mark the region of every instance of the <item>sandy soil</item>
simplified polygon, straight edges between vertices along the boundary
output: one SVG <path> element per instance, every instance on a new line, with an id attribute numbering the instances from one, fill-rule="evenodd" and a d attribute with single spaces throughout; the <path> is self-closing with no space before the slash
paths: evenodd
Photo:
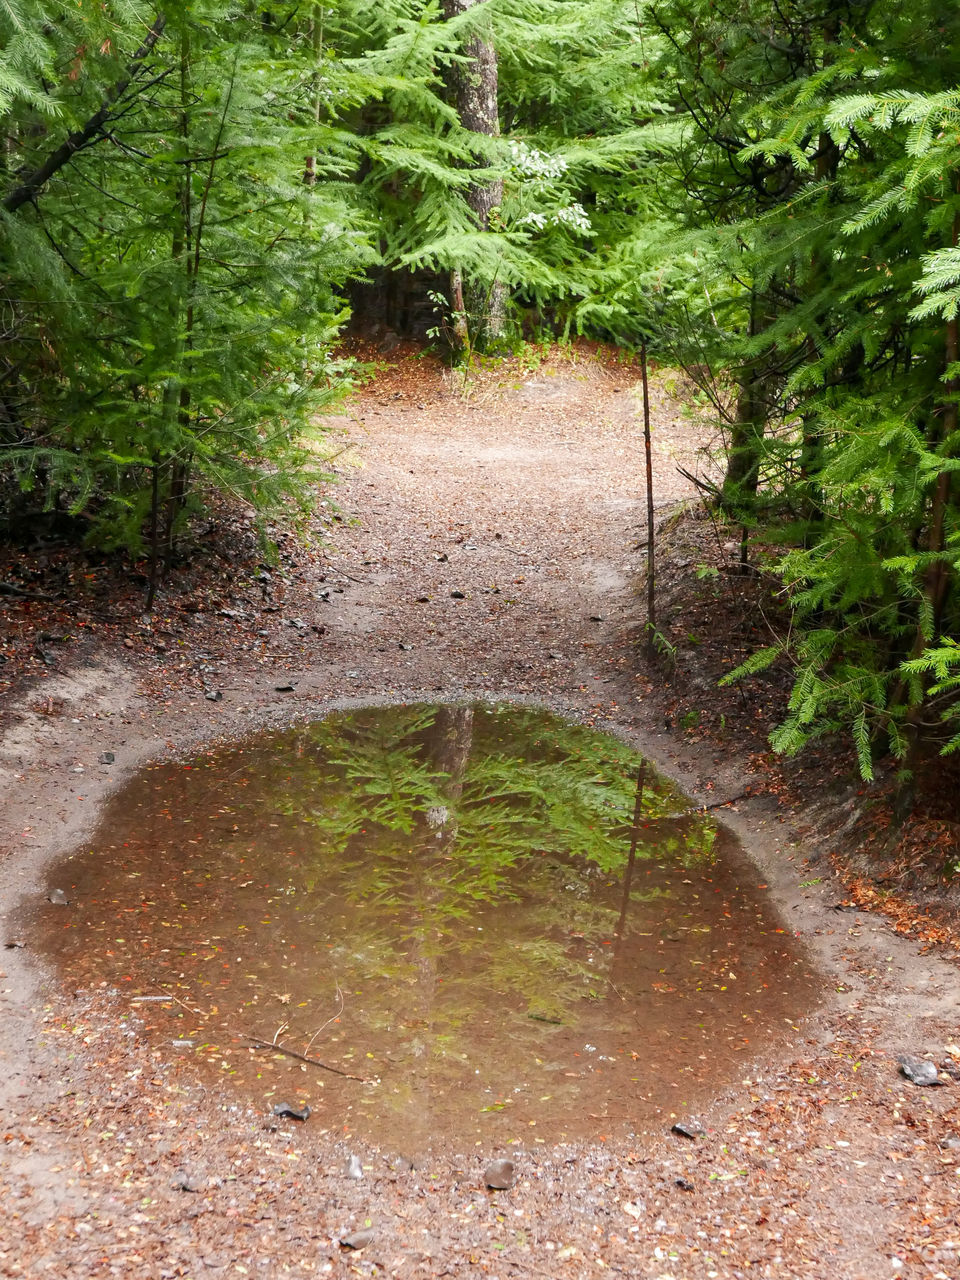
<path id="1" fill-rule="evenodd" d="M 636 426 L 635 369 L 587 356 L 480 373 L 467 396 L 431 362 L 401 353 L 336 424 L 345 433 L 336 503 L 317 512 L 324 539 L 303 550 L 289 537 L 275 569 L 250 568 L 247 525 L 238 525 L 235 562 L 162 599 L 155 614 L 94 629 L 7 696 L 0 742 L 0 1121 L 0 1275 L 33 1277 L 283 1275 L 507 1276 L 800 1277 L 869 1280 L 884 1276 L 960 1277 L 960 1116 L 950 1072 L 960 1066 L 956 965 L 896 936 L 882 917 L 836 908 L 844 895 L 813 836 L 849 802 L 843 787 L 812 815 L 783 802 L 743 738 L 680 732 L 669 712 L 674 686 L 695 684 L 698 645 L 685 619 L 669 619 L 687 675 L 638 661 L 642 446 Z M 278 1121 L 173 1070 L 108 991 L 71 991 L 33 955 L 18 912 L 45 894 L 47 869 L 92 831 L 105 799 L 145 761 L 368 700 L 526 698 L 624 736 L 705 804 L 752 793 L 725 810 L 782 913 L 825 977 L 821 1007 L 702 1110 L 705 1134 L 693 1142 L 665 1131 L 641 1143 L 599 1132 L 595 1143 L 511 1151 L 518 1179 L 509 1191 L 485 1190 L 482 1169 L 494 1152 L 436 1150 L 412 1168 L 395 1153 L 344 1143 L 333 1117 Z M 654 386 L 657 494 L 661 514 L 690 494 L 675 466 L 698 467 L 702 439 L 659 379 Z M 31 642 L 42 610 L 27 598 L 9 601 L 4 636 L 10 651 Z M 919 1089 L 898 1074 L 899 1052 L 933 1057 L 945 1085 Z M 360 1157 L 362 1178 L 348 1176 L 349 1156 Z"/>

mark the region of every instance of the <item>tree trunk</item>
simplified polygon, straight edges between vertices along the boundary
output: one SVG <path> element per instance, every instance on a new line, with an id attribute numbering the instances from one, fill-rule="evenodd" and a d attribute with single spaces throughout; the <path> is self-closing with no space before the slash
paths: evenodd
<path id="1" fill-rule="evenodd" d="M 450 88 L 463 128 L 475 133 L 496 138 L 500 134 L 498 103 L 498 64 L 496 51 L 493 45 L 477 37 L 472 37 L 464 43 L 463 52 L 470 61 L 452 66 L 449 75 Z M 466 321 L 474 345 L 481 349 L 503 335 L 507 288 L 495 277 L 487 281 L 466 279 L 462 284 Z M 480 230 L 490 230 L 492 211 L 500 206 L 503 198 L 503 181 L 471 185 L 466 198 Z M 443 12 L 447 20 L 453 19 L 484 0 L 443 0 Z M 486 164 L 485 158 L 478 155 L 478 165 Z M 455 340 L 461 340 L 455 323 Z"/>
<path id="2" fill-rule="evenodd" d="M 614 931 L 613 956 L 615 961 L 623 940 L 630 902 L 630 897 L 636 857 L 640 839 L 646 766 L 641 764 L 638 771 L 628 859 L 624 875 L 619 918 Z"/>
<path id="3" fill-rule="evenodd" d="M 824 438 L 820 412 L 802 414 L 802 437 L 800 457 L 801 491 L 800 514 L 809 527 L 804 536 L 805 545 L 812 545 L 815 527 L 821 523 L 824 515 L 824 501 L 820 481 L 820 473 L 823 464 Z M 819 134 L 814 171 L 814 182 L 835 182 L 840 160 L 840 148 L 826 131 Z M 811 255 L 809 279 L 806 290 L 808 297 L 814 298 L 823 293 L 831 293 L 829 282 L 830 263 L 815 249 Z M 807 359 L 812 364 L 819 360 L 820 354 L 815 337 L 811 332 L 807 339 Z M 838 24 L 832 18 L 824 32 L 826 44 L 832 45 L 836 38 Z"/>
<path id="4" fill-rule="evenodd" d="M 655 640 L 657 629 L 656 602 L 654 504 L 651 428 L 647 350 L 645 339 L 641 345 L 641 369 L 646 500 L 647 508 L 647 619 L 645 648 L 648 656 L 652 657 L 655 651 Z"/>
<path id="5" fill-rule="evenodd" d="M 919 658 L 928 644 L 935 645 L 940 640 L 944 611 L 951 588 L 953 575 L 945 558 L 947 514 L 952 500 L 953 471 L 945 467 L 938 475 L 931 498 L 926 543 L 926 550 L 938 557 L 926 569 L 923 590 L 924 600 L 931 624 L 929 634 L 922 618 L 918 619 L 911 658 Z M 908 817 L 913 808 L 917 775 L 923 752 L 922 722 L 926 708 L 925 700 L 909 709 L 906 719 L 907 750 L 894 806 L 894 818 L 900 823 Z M 956 400 L 960 385 L 952 372 L 960 359 L 960 323 L 955 316 L 947 321 L 944 334 L 945 396 L 941 411 L 940 440 L 948 455 L 960 426 L 960 408 Z M 956 248 L 960 240 L 960 211 L 953 217 L 952 247 Z M 901 680 L 898 693 L 906 687 Z"/>
<path id="6" fill-rule="evenodd" d="M 448 854 L 456 841 L 459 824 L 459 808 L 462 797 L 466 771 L 473 745 L 474 712 L 471 706 L 443 706 L 438 709 L 436 719 L 429 735 L 428 749 L 431 760 L 442 780 L 439 787 L 445 802 L 441 808 L 427 812 L 427 822 L 434 835 L 428 846 L 434 854 Z"/>
<path id="7" fill-rule="evenodd" d="M 735 417 L 731 427 L 731 434 L 726 471 L 721 489 L 721 505 L 724 511 L 732 517 L 742 521 L 751 516 L 756 505 L 766 417 L 765 392 L 765 373 L 759 360 L 754 359 L 747 365 L 741 376 Z M 749 328 L 749 337 L 754 338 L 761 329 L 759 300 L 755 291 L 751 294 Z"/>
<path id="8" fill-rule="evenodd" d="M 321 4 L 314 3 L 309 22 L 309 38 L 314 67 L 312 112 L 315 129 L 319 132 L 319 127 L 322 111 L 322 74 L 321 69 L 323 45 L 323 9 Z M 303 184 L 312 188 L 316 183 L 316 155 L 310 154 L 305 159 L 305 168 L 302 178 Z"/>

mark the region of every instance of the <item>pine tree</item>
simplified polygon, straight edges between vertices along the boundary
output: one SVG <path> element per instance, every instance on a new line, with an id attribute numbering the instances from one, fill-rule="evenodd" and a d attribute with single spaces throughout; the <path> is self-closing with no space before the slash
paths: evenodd
<path id="1" fill-rule="evenodd" d="M 335 393 L 341 376 L 330 350 L 343 311 L 336 288 L 370 256 L 341 182 L 357 161 L 352 138 L 330 121 L 318 123 L 309 91 L 317 82 L 317 51 L 308 31 L 297 29 L 294 10 L 271 25 L 212 0 L 180 7 L 147 29 L 135 21 L 121 34 L 134 53 L 115 53 L 111 72 L 83 85 L 77 101 L 21 148 L 23 177 L 7 190 L 3 248 L 6 293 L 25 321 L 3 354 L 18 376 L 16 403 L 9 403 L 7 466 L 16 468 L 23 486 L 42 485 L 48 502 L 63 501 L 96 517 L 94 535 L 101 544 L 151 551 L 154 564 L 169 554 L 187 503 L 213 485 L 260 506 L 297 491 L 318 466 L 309 423 L 316 408 Z M 313 182 L 303 183 L 304 158 L 311 147 L 316 155 Z M 64 101 L 72 94 L 70 77 L 59 87 Z"/>

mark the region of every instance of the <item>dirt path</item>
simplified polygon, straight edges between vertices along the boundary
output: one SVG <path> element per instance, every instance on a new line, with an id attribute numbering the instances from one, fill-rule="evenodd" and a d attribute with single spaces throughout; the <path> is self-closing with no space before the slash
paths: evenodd
<path id="1" fill-rule="evenodd" d="M 290 554 L 261 581 L 242 577 L 165 618 L 132 625 L 127 647 L 89 641 L 77 662 L 25 691 L 8 707 L 0 750 L 0 942 L 25 945 L 0 951 L 0 1198 L 0 1276 L 335 1275 L 581 1277 L 612 1273 L 670 1280 L 735 1277 L 960 1277 L 958 1085 L 918 1090 L 898 1076 L 895 1055 L 904 1050 L 949 1064 L 960 1059 L 956 968 L 895 937 L 881 919 L 833 911 L 838 895 L 826 872 L 806 869 L 790 816 L 762 792 L 728 814 L 785 916 L 825 975 L 824 1004 L 766 1060 L 745 1062 L 742 1080 L 722 1088 L 702 1116 L 708 1134 L 693 1144 L 666 1132 L 640 1144 L 607 1134 L 601 1142 L 513 1152 L 520 1175 L 512 1191 L 485 1192 L 480 1175 L 487 1152 L 436 1152 L 417 1169 L 338 1140 L 336 1117 L 280 1123 L 174 1072 L 110 990 L 71 992 L 40 966 L 18 924 L 17 905 L 43 896 L 46 867 L 90 833 L 106 796 L 144 761 L 357 701 L 492 695 L 531 700 L 622 734 L 705 801 L 743 793 L 747 764 L 734 747 L 717 759 L 684 746 L 653 717 L 629 638 L 643 612 L 632 588 L 640 567 L 642 457 L 629 369 L 583 360 L 483 376 L 467 401 L 430 365 L 407 358 L 357 399 L 325 551 Z M 667 506 L 688 492 L 673 463 L 696 461 L 676 405 L 657 388 L 657 500 Z M 341 1247 L 341 1237 L 370 1223 L 375 1236 L 359 1253 Z M 364 1177 L 346 1177 L 347 1155 L 361 1155 Z"/>

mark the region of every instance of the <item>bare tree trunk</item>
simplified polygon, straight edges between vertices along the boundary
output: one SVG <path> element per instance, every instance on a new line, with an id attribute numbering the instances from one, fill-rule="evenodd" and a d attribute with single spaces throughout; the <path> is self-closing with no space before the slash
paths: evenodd
<path id="1" fill-rule="evenodd" d="M 641 368 L 647 516 L 647 605 L 646 650 L 649 657 L 655 652 L 655 637 L 657 628 L 655 586 L 655 548 L 654 503 L 651 428 L 647 349 L 645 339 L 641 345 Z"/>
<path id="2" fill-rule="evenodd" d="M 318 133 L 321 117 L 322 91 L 322 78 L 321 67 L 323 43 L 323 9 L 321 3 L 314 3 L 309 22 L 310 43 L 314 66 L 313 101 L 313 122 Z M 302 179 L 304 185 L 312 187 L 316 184 L 316 155 L 310 154 L 305 159 L 305 167 Z"/>
<path id="3" fill-rule="evenodd" d="M 160 464 L 159 455 L 155 455 L 151 471 L 150 551 L 150 579 L 145 609 L 147 613 L 151 612 L 157 593 L 159 582 L 160 559 L 159 554 L 159 476 Z"/>
<path id="4" fill-rule="evenodd" d="M 452 66 L 449 77 L 450 85 L 463 128 L 475 133 L 497 138 L 500 133 L 498 103 L 498 62 L 494 46 L 475 36 L 466 41 L 463 51 L 470 61 Z M 502 282 L 495 278 L 489 281 L 461 281 L 468 327 L 472 330 L 474 345 L 482 347 L 503 335 L 507 290 Z M 490 229 L 492 211 L 500 206 L 503 198 L 503 181 L 496 180 L 489 183 L 478 183 L 468 190 L 467 201 L 481 230 Z M 444 15 L 449 21 L 484 0 L 443 0 Z M 478 156 L 478 165 L 486 163 L 482 156 Z M 454 323 L 455 339 L 461 338 Z"/>
<path id="5" fill-rule="evenodd" d="M 462 797 L 466 771 L 473 745 L 474 711 L 470 706 L 440 706 L 429 739 L 429 755 L 442 780 L 439 787 L 446 804 L 427 813 L 427 822 L 434 835 L 429 847 L 433 853 L 450 853 L 456 840 L 459 824 L 459 808 Z"/>
<path id="6" fill-rule="evenodd" d="M 764 382 L 763 371 L 757 361 L 751 361 L 741 376 L 735 417 L 731 427 L 731 434 L 726 471 L 721 490 L 721 505 L 728 514 L 736 518 L 752 512 L 756 503 L 766 414 L 764 401 Z M 754 337 L 759 331 L 759 300 L 754 290 L 750 303 L 749 337 Z"/>
<path id="7" fill-rule="evenodd" d="M 635 862 L 640 839 L 646 766 L 641 764 L 638 771 L 628 859 L 624 877 L 619 918 L 614 931 L 613 955 L 615 960 L 623 940 L 628 913 Z"/>

